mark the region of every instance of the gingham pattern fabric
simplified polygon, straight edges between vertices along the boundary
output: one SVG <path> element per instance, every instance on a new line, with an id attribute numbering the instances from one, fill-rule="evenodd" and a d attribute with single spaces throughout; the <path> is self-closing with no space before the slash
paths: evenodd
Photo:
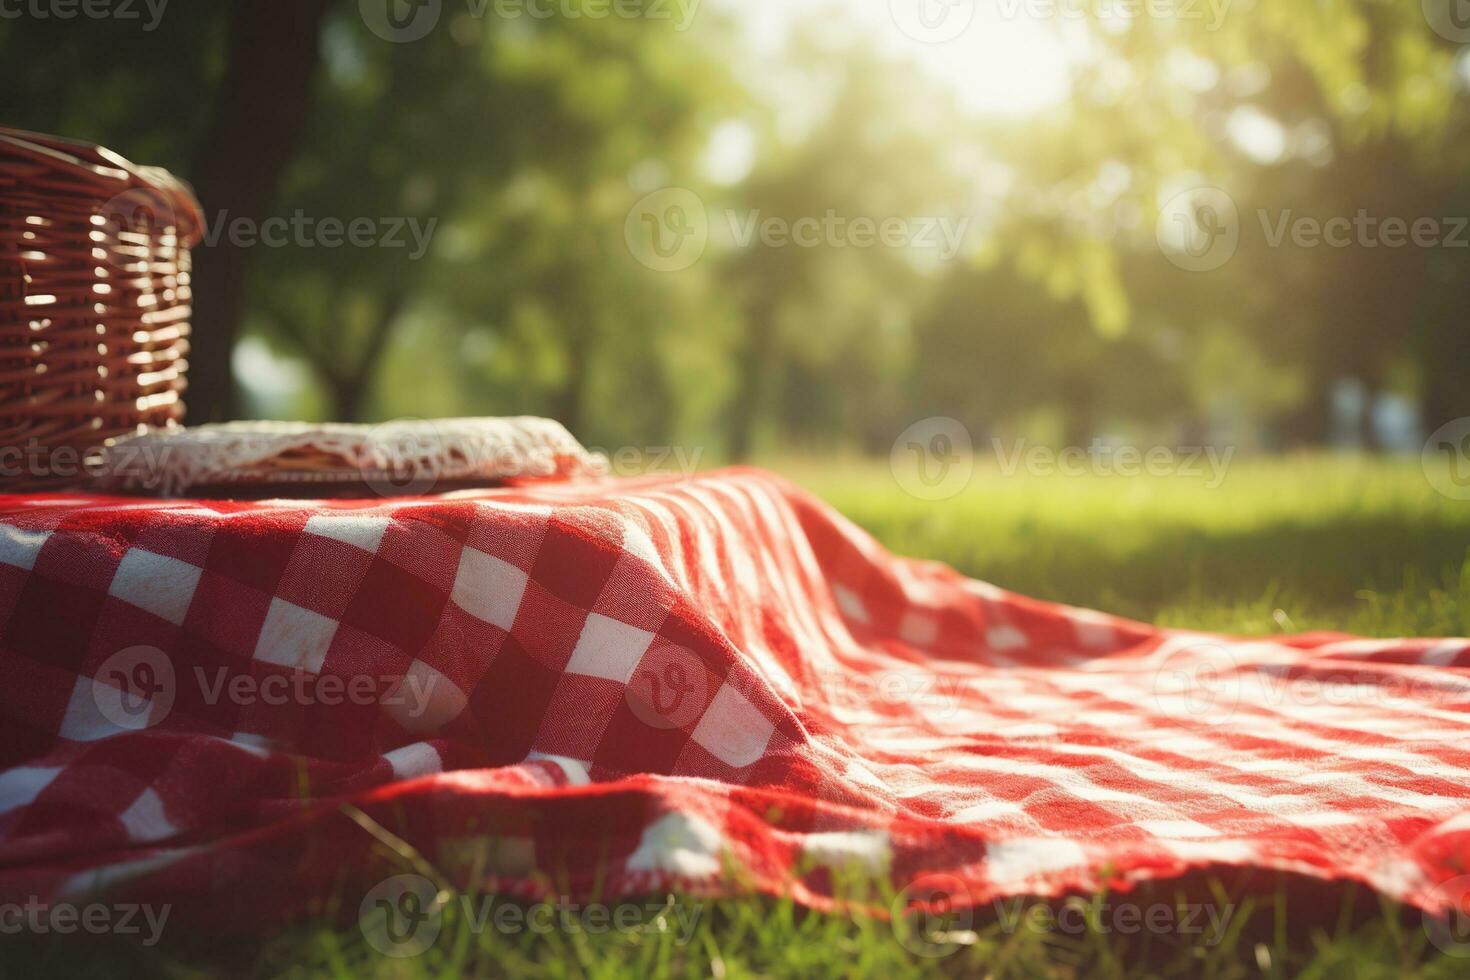
<path id="1" fill-rule="evenodd" d="M 356 900 L 384 871 L 361 814 L 410 844 L 454 884 L 530 896 L 759 889 L 822 906 L 848 866 L 890 877 L 895 888 L 942 876 L 947 902 L 1114 886 L 1212 868 L 1266 868 L 1326 879 L 1354 879 L 1427 909 L 1463 899 L 1470 841 L 1470 642 L 1306 636 L 1232 640 L 1150 626 L 1018 596 L 933 564 L 894 557 L 819 501 L 762 471 L 732 470 L 696 477 L 540 484 L 435 497 L 347 502 L 188 502 L 46 496 L 0 497 L 0 901 L 101 895 L 170 901 L 198 920 L 250 926 Z"/>

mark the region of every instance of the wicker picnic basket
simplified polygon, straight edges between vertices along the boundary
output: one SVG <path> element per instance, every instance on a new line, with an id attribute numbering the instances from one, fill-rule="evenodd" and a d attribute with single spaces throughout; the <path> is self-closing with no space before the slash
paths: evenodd
<path id="1" fill-rule="evenodd" d="M 190 310 L 190 251 L 202 235 L 205 220 L 189 188 L 164 170 L 136 166 L 102 147 L 0 127 L 0 492 L 61 487 L 85 478 L 85 460 L 110 437 L 178 423 L 182 416 Z"/>

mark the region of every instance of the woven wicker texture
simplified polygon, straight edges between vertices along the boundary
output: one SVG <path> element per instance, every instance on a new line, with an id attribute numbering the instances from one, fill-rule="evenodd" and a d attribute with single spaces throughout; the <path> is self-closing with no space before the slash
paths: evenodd
<path id="1" fill-rule="evenodd" d="M 189 250 L 202 236 L 204 218 L 189 188 L 163 170 L 136 166 L 104 148 L 0 127 L 0 491 L 53 487 L 77 482 L 85 475 L 80 462 L 109 437 L 176 423 L 182 416 L 190 315 Z"/>

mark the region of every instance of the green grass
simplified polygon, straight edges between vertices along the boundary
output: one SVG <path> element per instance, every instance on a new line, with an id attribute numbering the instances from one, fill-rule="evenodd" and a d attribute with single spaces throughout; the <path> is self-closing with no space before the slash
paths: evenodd
<path id="1" fill-rule="evenodd" d="M 194 937 L 171 941 L 162 951 L 141 951 L 110 939 L 46 947 L 33 946 L 0 976 L 201 976 L 434 978 L 487 977 L 643 978 L 648 977 L 983 977 L 1012 980 L 1040 977 L 1337 978 L 1464 977 L 1468 960 L 1437 956 L 1426 932 L 1400 910 L 1355 892 L 1331 898 L 1320 889 L 1302 910 L 1277 890 L 1242 898 L 1213 882 L 1190 891 L 1160 885 L 1129 895 L 1079 897 L 1051 903 L 1023 899 L 949 922 L 891 921 L 868 914 L 813 914 L 785 900 L 748 898 L 710 901 L 670 897 L 651 900 L 634 925 L 595 936 L 577 928 L 539 932 L 499 930 L 478 925 L 453 902 L 446 908 L 435 944 L 415 957 L 387 958 L 368 946 L 356 927 L 307 926 L 260 943 L 239 941 L 221 944 Z M 1188 933 L 1141 929 L 1125 934 L 1112 927 L 1122 907 L 1175 909 L 1180 924 L 1200 905 L 1231 911 L 1221 928 Z"/>
<path id="2" fill-rule="evenodd" d="M 1470 501 L 1451 500 L 1432 489 L 1418 459 L 1314 456 L 1233 462 L 1216 488 L 1205 470 L 1199 477 L 1004 476 L 997 467 L 978 467 L 968 489 L 951 499 L 930 503 L 902 493 L 886 466 L 860 462 L 786 463 L 777 468 L 833 504 L 897 553 L 939 560 L 1008 589 L 1169 625 L 1256 634 L 1325 629 L 1372 635 L 1470 636 L 1470 593 L 1460 590 L 1470 544 Z"/>
<path id="3" fill-rule="evenodd" d="M 776 899 L 744 898 L 710 901 L 655 897 L 629 929 L 594 935 L 581 930 L 510 931 L 474 927 L 452 895 L 437 942 L 421 956 L 396 960 L 373 952 L 348 914 L 334 925 L 305 925 L 260 946 L 168 934 L 158 950 L 115 939 L 7 946 L 0 936 L 0 977 L 59 972 L 72 975 L 194 976 L 222 969 L 234 975 L 431 977 L 536 975 L 576 977 L 928 976 L 1445 977 L 1470 975 L 1470 960 L 1440 955 L 1418 918 L 1365 893 L 1270 879 L 1227 885 L 1211 880 L 1160 884 L 1127 896 L 1095 896 L 1019 909 L 1011 905 L 928 926 L 859 913 L 817 915 Z M 1253 634 L 1331 628 L 1370 635 L 1470 635 L 1470 504 L 1435 493 L 1416 460 L 1313 457 L 1235 463 L 1216 488 L 1195 477 L 1009 476 L 982 467 L 962 494 L 939 503 L 915 499 L 899 489 L 885 462 L 782 460 L 771 466 L 823 496 L 897 552 L 937 559 L 1008 588 L 1166 624 Z M 1180 928 L 1125 933 L 1116 910 L 1228 908 L 1228 927 L 1208 936 Z M 1074 930 L 1039 926 L 1060 911 Z"/>

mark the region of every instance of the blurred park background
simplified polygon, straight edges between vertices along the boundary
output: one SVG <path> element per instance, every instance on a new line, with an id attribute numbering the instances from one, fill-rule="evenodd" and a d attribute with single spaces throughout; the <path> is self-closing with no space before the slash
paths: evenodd
<path id="1" fill-rule="evenodd" d="M 351 0 L 4 0 L 0 10 L 0 122 L 100 142 L 139 162 L 163 165 L 193 182 L 209 219 L 209 240 L 197 250 L 191 422 L 247 417 L 370 420 L 407 416 L 534 413 L 555 416 L 594 447 L 684 444 L 723 460 L 812 451 L 888 452 L 900 432 L 926 416 L 954 416 L 976 436 L 1084 446 L 1094 438 L 1263 451 L 1329 445 L 1419 452 L 1426 434 L 1470 409 L 1470 13 L 1456 0 Z"/>

